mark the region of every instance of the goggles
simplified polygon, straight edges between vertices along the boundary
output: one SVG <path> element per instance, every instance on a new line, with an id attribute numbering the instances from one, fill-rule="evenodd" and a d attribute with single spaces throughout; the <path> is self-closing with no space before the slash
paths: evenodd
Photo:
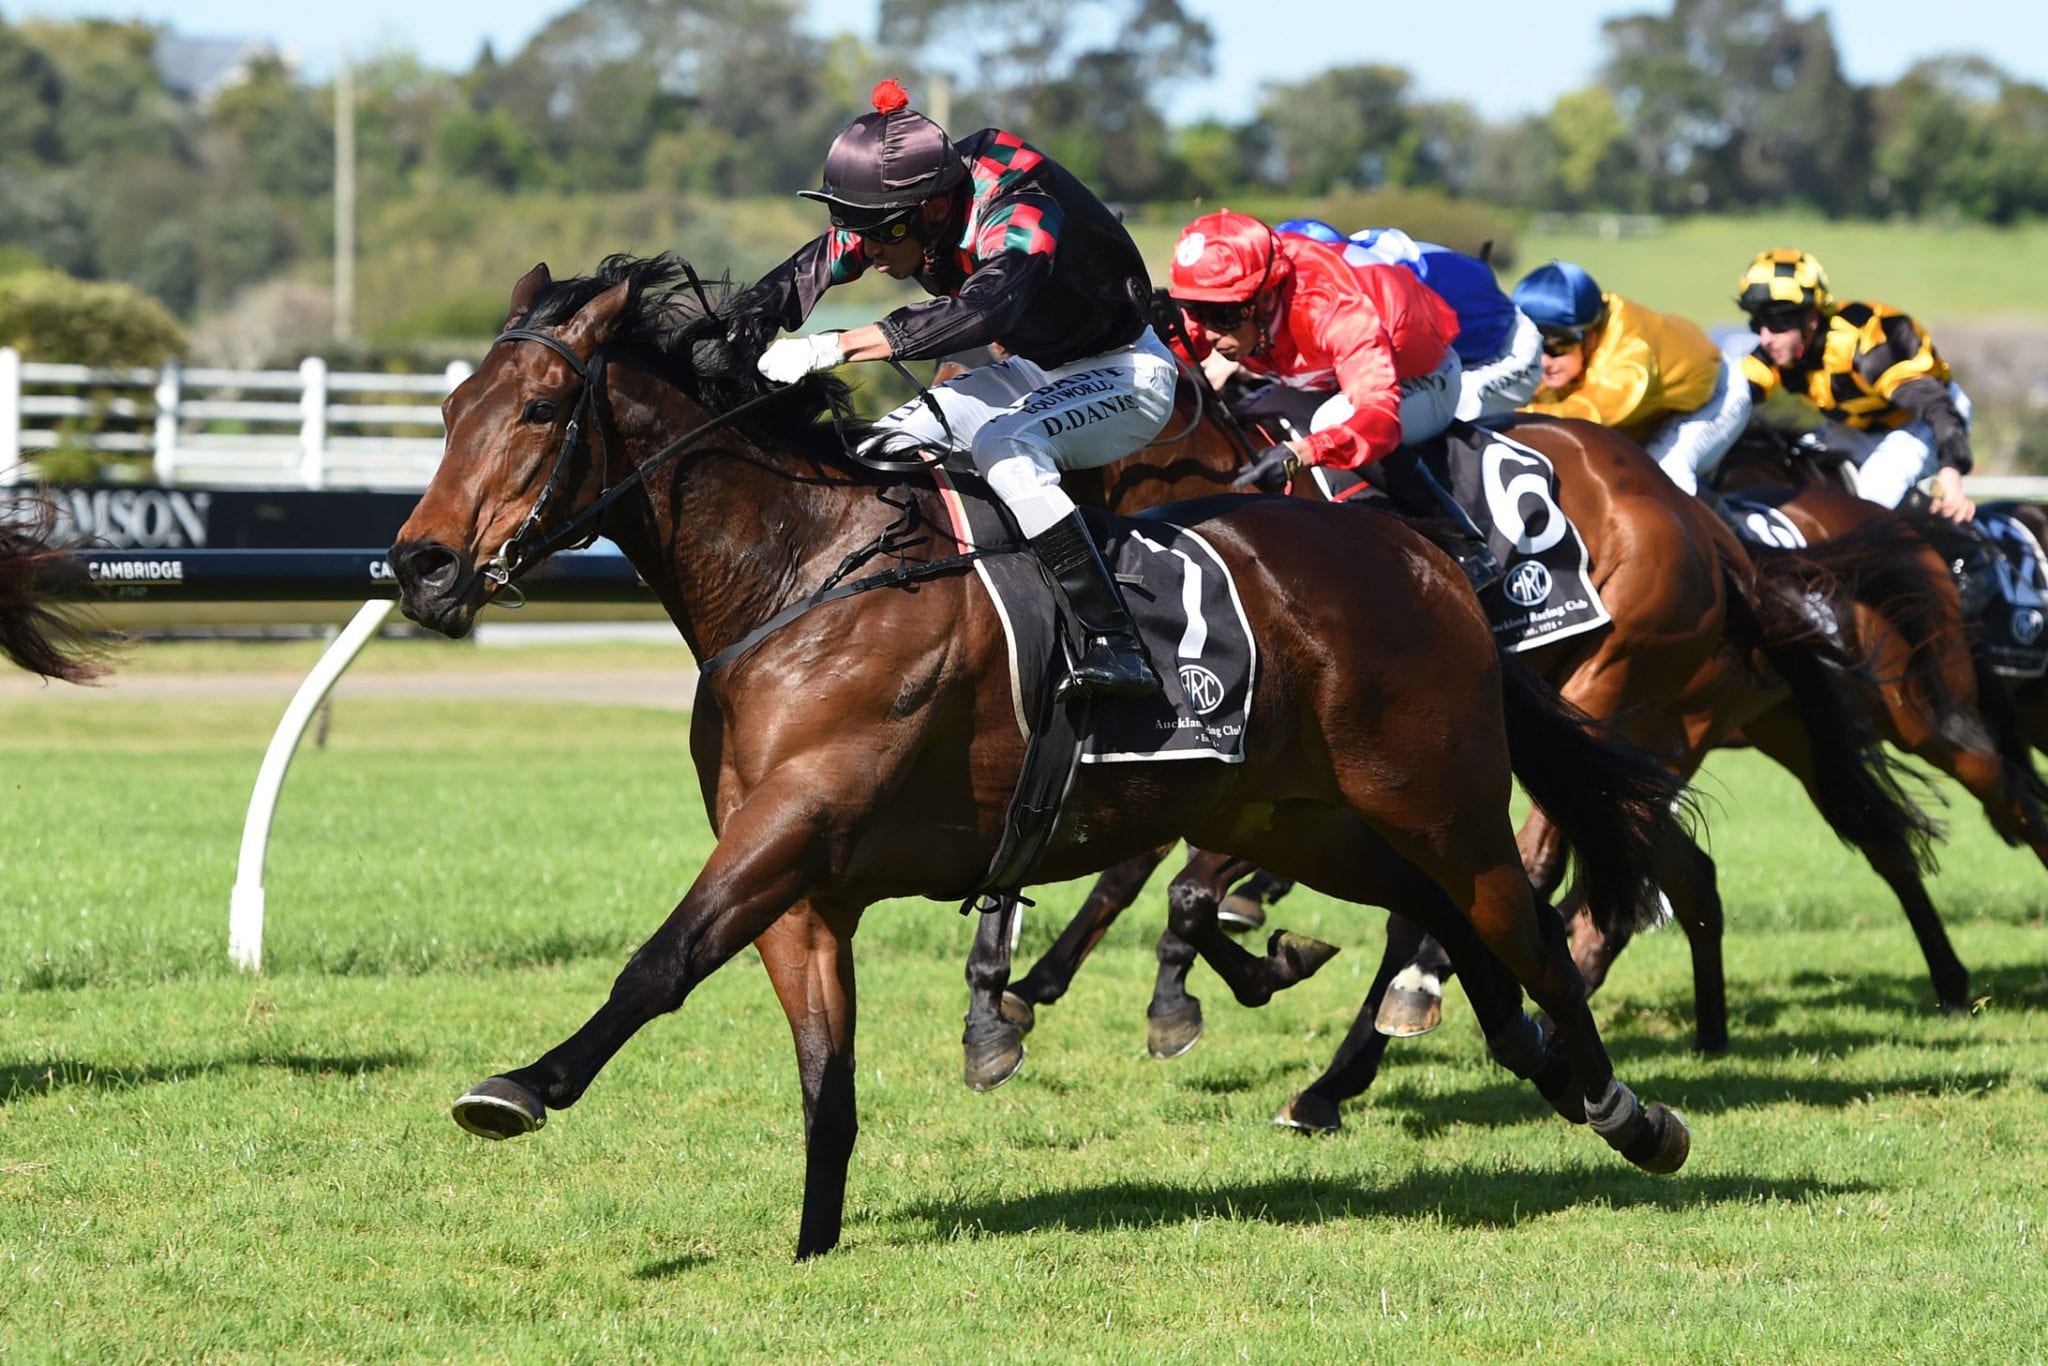
<path id="1" fill-rule="evenodd" d="M 1227 333 L 1237 330 L 1252 316 L 1253 302 L 1248 300 L 1235 302 L 1190 301 L 1179 304 L 1194 321 L 1206 331 L 1214 333 Z"/>
<path id="2" fill-rule="evenodd" d="M 1588 328 L 1546 328 L 1541 330 L 1541 347 L 1544 355 L 1552 357 L 1562 357 L 1577 351 L 1584 343 L 1588 334 Z"/>
<path id="3" fill-rule="evenodd" d="M 1802 330 L 1808 310 L 1802 306 L 1762 310 L 1751 314 L 1749 320 L 1750 329 L 1757 334 L 1767 331 L 1784 333 Z"/>
<path id="4" fill-rule="evenodd" d="M 917 206 L 910 206 L 880 220 L 864 215 L 834 213 L 832 217 L 833 227 L 848 232 L 867 243 L 882 245 L 893 245 L 905 239 L 910 233 Z"/>

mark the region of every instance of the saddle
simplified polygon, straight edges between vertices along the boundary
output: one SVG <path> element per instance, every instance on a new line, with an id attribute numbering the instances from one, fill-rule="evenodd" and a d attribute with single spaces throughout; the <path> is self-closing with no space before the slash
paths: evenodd
<path id="1" fill-rule="evenodd" d="M 1175 521 L 1171 509 L 1126 519 L 1084 507 L 1083 520 L 1119 582 L 1149 660 L 1163 684 L 1164 700 L 1056 700 L 1056 685 L 1083 644 L 1084 633 L 1034 555 L 1020 552 L 1025 543 L 1010 515 L 963 453 L 953 453 L 932 473 L 961 553 L 979 553 L 973 564 L 1005 629 L 1014 716 L 1026 744 L 1026 760 L 1006 817 L 1003 839 L 986 875 L 962 907 L 992 911 L 1018 899 L 1051 836 L 1078 764 L 1210 760 L 1237 764 L 1245 758 L 1245 729 L 1257 676 L 1258 648 L 1228 566 L 1199 531 Z"/>

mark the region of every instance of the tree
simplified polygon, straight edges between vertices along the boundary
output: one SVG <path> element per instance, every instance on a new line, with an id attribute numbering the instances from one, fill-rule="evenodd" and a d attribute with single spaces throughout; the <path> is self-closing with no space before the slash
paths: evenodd
<path id="1" fill-rule="evenodd" d="M 1637 160 L 1661 186 L 1659 207 L 1746 206 L 1806 201 L 1831 212 L 1849 211 L 1863 203 L 1868 171 L 1867 116 L 1860 93 L 1843 78 L 1825 12 L 1803 21 L 1789 17 L 1781 0 L 1674 0 L 1670 15 L 1640 14 L 1608 21 L 1603 27 L 1609 54 L 1602 75 L 1627 123 Z"/>
<path id="2" fill-rule="evenodd" d="M 62 81 L 57 66 L 19 31 L 0 21 L 0 164 L 23 162 L 54 162 L 61 154 L 62 142 L 58 132 L 58 111 L 62 97 Z"/>
<path id="3" fill-rule="evenodd" d="M 1266 184 L 1316 196 L 1340 189 L 1371 189 L 1386 185 L 1442 184 L 1441 174 L 1429 165 L 1420 129 L 1408 101 L 1410 74 L 1397 67 L 1376 64 L 1329 69 L 1300 82 L 1267 86 L 1252 134 L 1259 151 L 1254 173 Z"/>

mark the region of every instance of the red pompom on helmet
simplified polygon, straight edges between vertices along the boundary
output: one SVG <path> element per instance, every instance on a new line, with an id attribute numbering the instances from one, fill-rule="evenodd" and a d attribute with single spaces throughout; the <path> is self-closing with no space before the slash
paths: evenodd
<path id="1" fill-rule="evenodd" d="M 886 78 L 875 86 L 871 96 L 871 100 L 876 113 L 889 114 L 908 107 L 910 99 L 903 87 L 893 78 Z"/>
<path id="2" fill-rule="evenodd" d="M 1170 292 L 1175 299 L 1192 302 L 1241 303 L 1285 279 L 1291 269 L 1275 232 L 1256 217 L 1226 209 L 1195 219 L 1185 227 L 1173 253 Z"/>
<path id="3" fill-rule="evenodd" d="M 926 199 L 946 193 L 966 178 L 966 165 L 943 128 L 909 106 L 909 95 L 897 81 L 885 78 L 872 91 L 874 111 L 856 118 L 838 135 L 826 155 L 821 187 L 798 194 L 827 204 L 835 227 L 862 232 L 902 216 Z"/>

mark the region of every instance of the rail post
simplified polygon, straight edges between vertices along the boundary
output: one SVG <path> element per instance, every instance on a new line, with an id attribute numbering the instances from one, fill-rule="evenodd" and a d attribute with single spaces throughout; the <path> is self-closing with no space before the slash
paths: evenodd
<path id="1" fill-rule="evenodd" d="M 153 431 L 153 465 L 156 482 L 164 487 L 176 483 L 178 451 L 179 413 L 182 386 L 180 365 L 174 357 L 165 362 L 154 389 L 156 412 Z"/>
<path id="2" fill-rule="evenodd" d="M 328 370 L 324 359 L 314 356 L 303 359 L 299 368 L 302 385 L 300 474 L 303 485 L 310 489 L 323 488 L 327 436 Z"/>
<path id="3" fill-rule="evenodd" d="M 20 407 L 22 374 L 20 353 L 14 347 L 0 347 L 0 486 L 15 484 L 21 477 L 20 454 Z"/>

